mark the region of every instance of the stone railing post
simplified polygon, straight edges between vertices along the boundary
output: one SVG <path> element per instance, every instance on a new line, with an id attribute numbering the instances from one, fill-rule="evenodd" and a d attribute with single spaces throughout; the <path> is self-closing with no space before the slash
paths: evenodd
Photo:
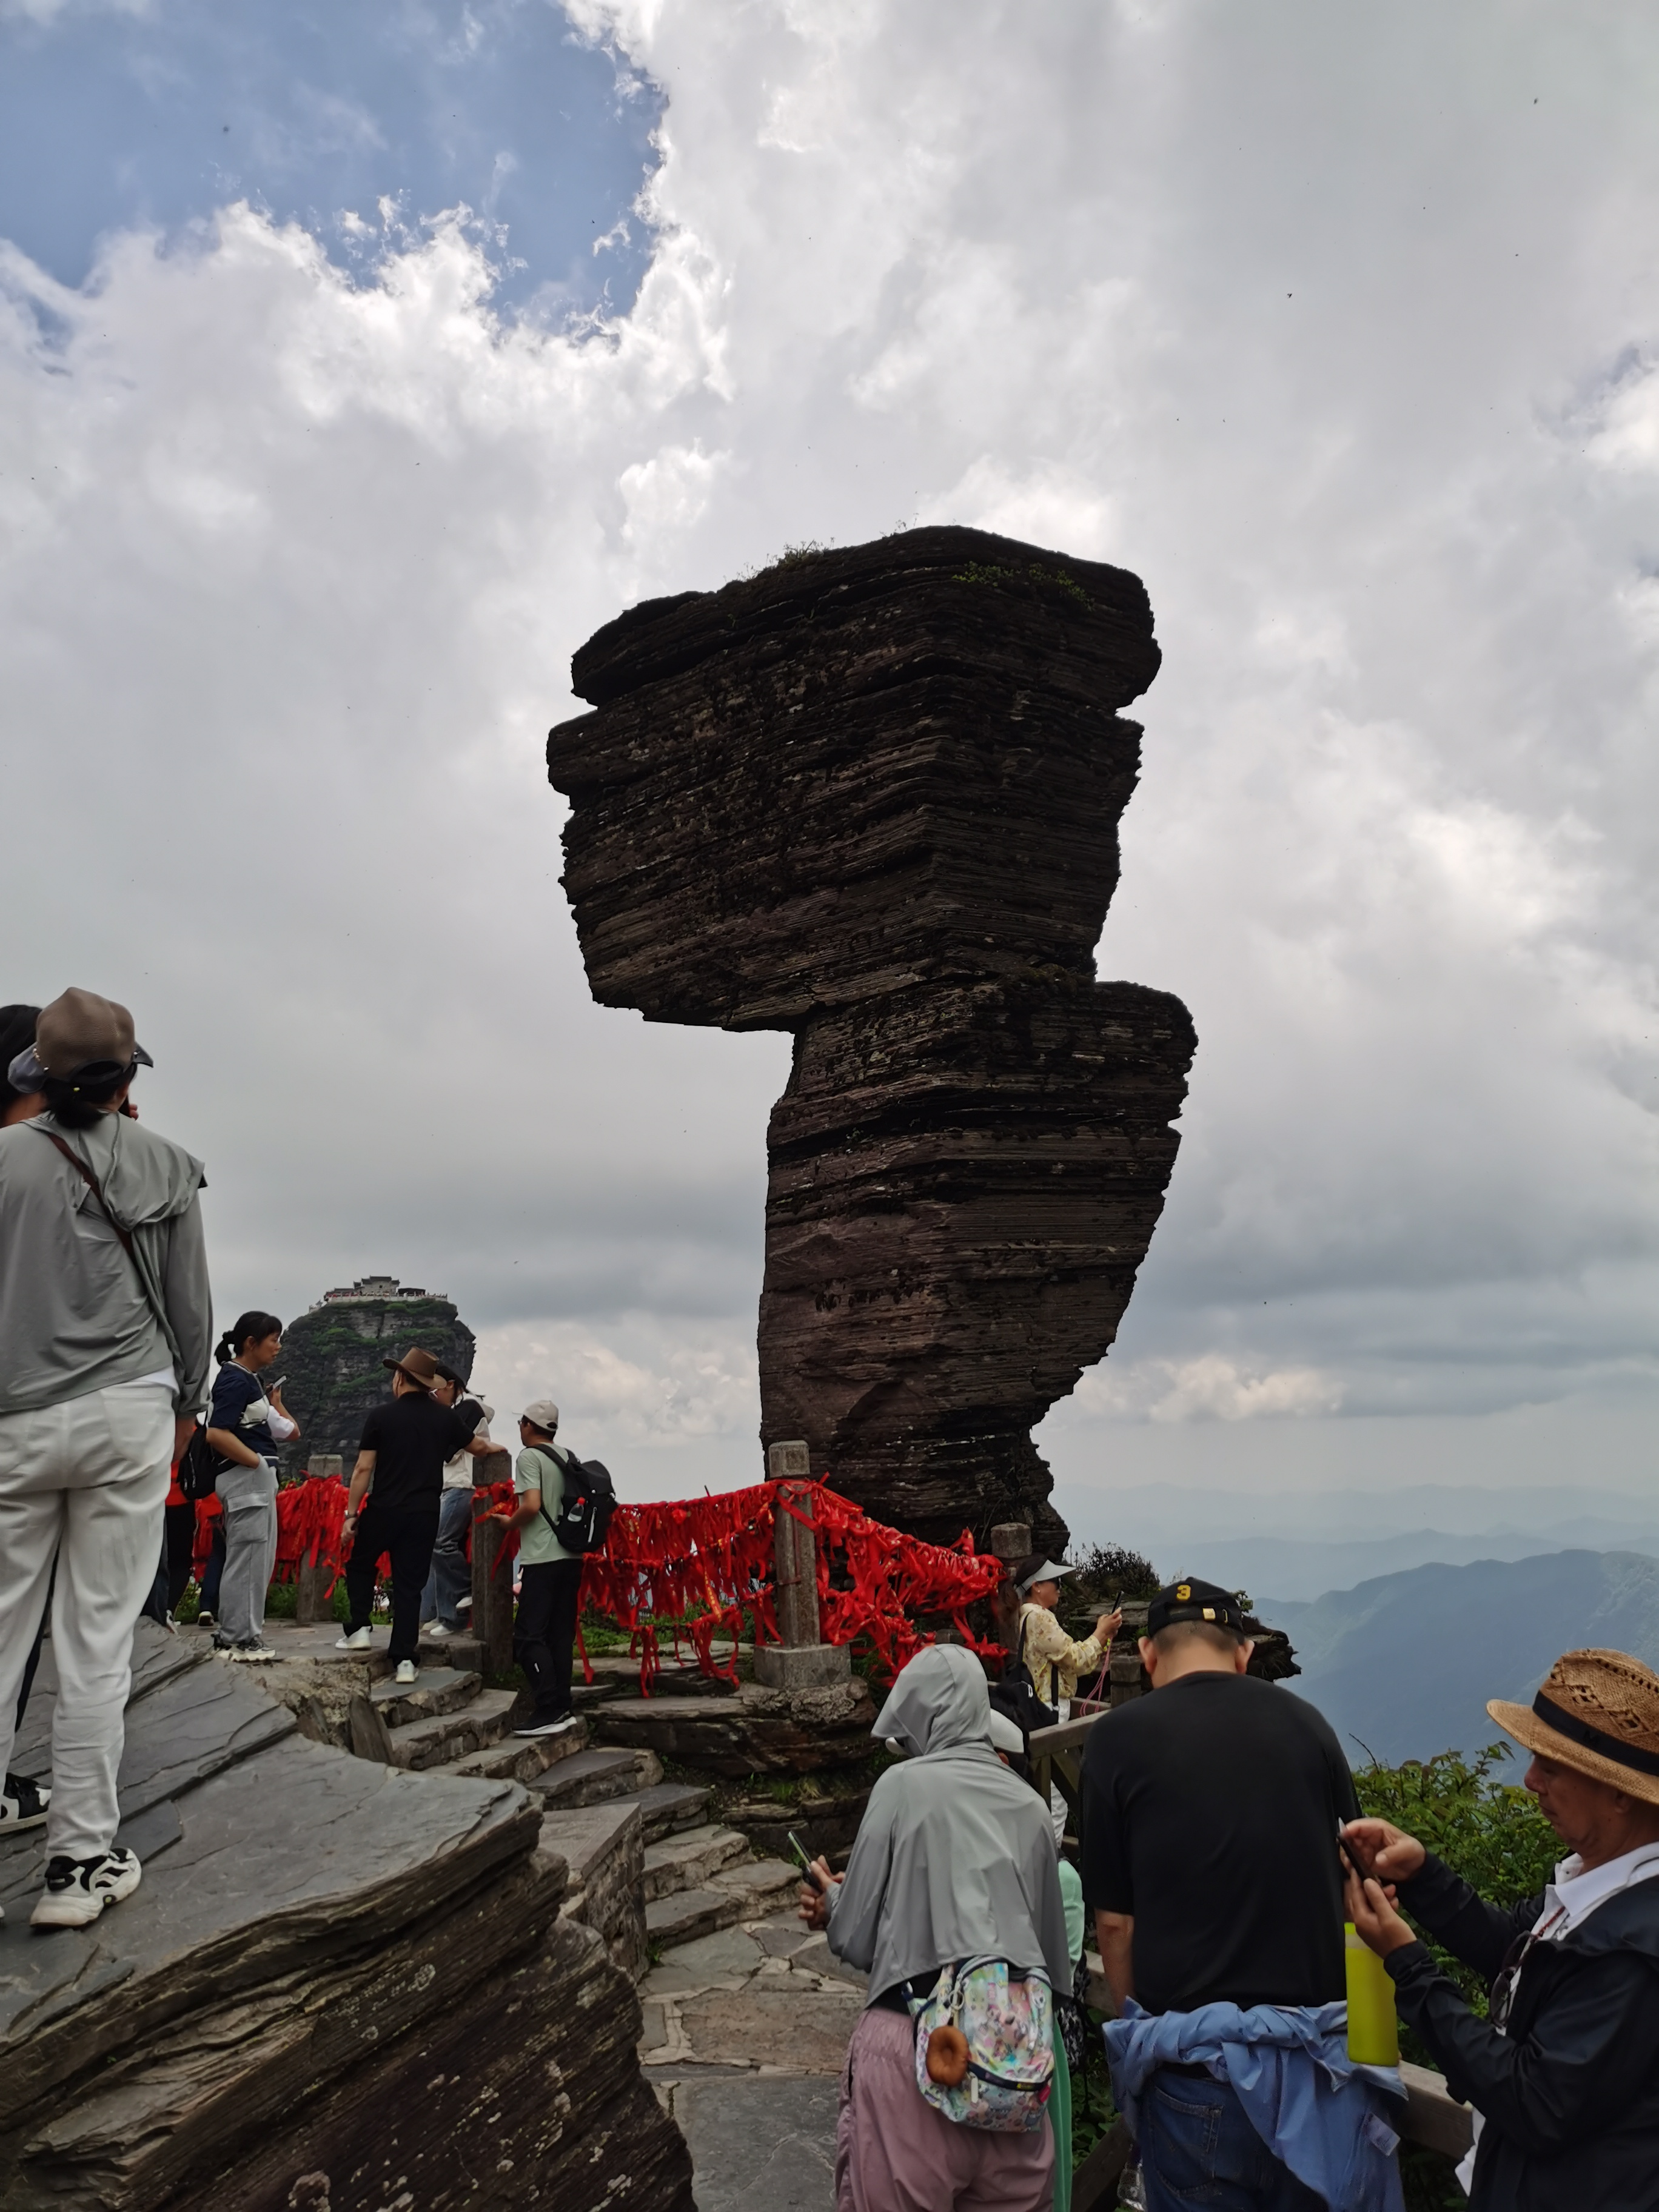
<path id="1" fill-rule="evenodd" d="M 313 1565 L 301 1561 L 296 1573 L 296 1625 L 319 1625 L 332 1619 L 332 1604 L 327 1595 L 334 1571 L 329 1563 L 320 1559 Z M 312 1456 L 307 1471 L 314 1479 L 343 1478 L 343 1461 L 340 1455 L 323 1455 Z"/>
<path id="2" fill-rule="evenodd" d="M 1002 1562 L 1006 1571 L 1030 1554 L 1032 1546 L 1032 1530 L 1028 1523 L 1004 1523 L 993 1526 L 988 1538 L 991 1553 Z M 1004 1647 L 1011 1652 L 1017 1648 L 1018 1638 L 1018 1608 L 1014 1623 L 1001 1629 Z"/>
<path id="3" fill-rule="evenodd" d="M 471 1620 L 472 1633 L 483 1648 L 483 1664 L 489 1673 L 499 1675 L 509 1671 L 513 1662 L 513 1595 L 510 1567 L 495 1571 L 506 1532 L 501 1521 L 479 1516 L 483 1501 L 475 1494 L 495 1484 L 512 1481 L 512 1454 L 499 1449 L 474 1457 L 475 1514 L 471 1532 L 471 1582 L 472 1601 Z"/>
<path id="4" fill-rule="evenodd" d="M 821 1642 L 816 1577 L 817 1551 L 815 1533 L 783 1506 L 785 1499 L 807 1500 L 811 1453 L 804 1440 L 769 1445 L 767 1472 L 780 1492 L 775 1518 L 775 1600 L 782 1645 L 756 1648 L 755 1680 L 767 1686 L 788 1690 L 825 1686 L 850 1677 L 850 1658 L 846 1650 Z"/>

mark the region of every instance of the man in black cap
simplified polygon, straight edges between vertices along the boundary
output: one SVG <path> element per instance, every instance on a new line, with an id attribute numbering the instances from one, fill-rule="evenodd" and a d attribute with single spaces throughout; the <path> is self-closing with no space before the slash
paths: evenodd
<path id="1" fill-rule="evenodd" d="M 1338 1825 L 1358 1814 L 1352 1780 L 1334 1732 L 1320 1713 L 1279 1686 L 1246 1674 L 1252 1649 L 1237 1595 L 1191 1577 L 1160 1590 L 1151 1604 L 1140 1652 L 1154 1694 L 1119 1707 L 1091 1732 L 1082 1765 L 1081 1871 L 1085 1900 L 1095 1911 L 1103 1965 L 1121 2011 L 1131 1997 L 1148 2014 L 1186 2016 L 1210 2005 L 1316 2008 L 1346 1997 L 1342 1870 L 1337 1847 Z M 1279 2212 L 1322 2203 L 1261 2136 L 1221 2066 L 1178 2057 L 1160 2061 L 1133 2096 L 1148 2205 L 1158 2212 L 1208 2188 L 1214 2201 Z M 1175 2023 L 1165 2021 L 1158 2049 L 1177 2051 Z"/>

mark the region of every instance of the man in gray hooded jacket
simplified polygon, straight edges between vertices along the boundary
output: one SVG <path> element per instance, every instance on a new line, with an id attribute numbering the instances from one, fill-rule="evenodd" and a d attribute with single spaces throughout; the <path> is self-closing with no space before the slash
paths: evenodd
<path id="1" fill-rule="evenodd" d="M 211 1304 L 198 1194 L 204 1180 L 200 1162 L 122 1112 L 137 1066 L 149 1064 L 124 1006 L 74 988 L 41 1012 L 33 1047 L 12 1062 L 13 1085 L 45 1092 L 46 1112 L 0 1130 L 0 1771 L 10 1753 L 15 1698 L 57 1559 L 51 1627 L 58 1681 L 46 1887 L 31 1917 L 40 1925 L 84 1925 L 138 1886 L 138 1861 L 113 1845 L 133 1627 L 156 1571 L 170 1469 L 204 1404 L 211 1344 Z"/>

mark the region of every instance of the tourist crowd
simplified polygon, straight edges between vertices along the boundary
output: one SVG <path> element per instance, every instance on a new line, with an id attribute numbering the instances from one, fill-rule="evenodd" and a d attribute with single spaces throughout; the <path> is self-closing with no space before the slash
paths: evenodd
<path id="1" fill-rule="evenodd" d="M 1138 1648 L 1152 1692 L 1090 1723 L 1075 1808 L 1030 1786 L 1032 1732 L 1056 1723 L 1122 1628 L 1113 1611 L 1074 1640 L 1057 1620 L 1065 1563 L 1033 1556 L 1012 1570 L 1003 1616 L 1010 1656 L 994 1694 L 980 1659 L 959 1644 L 928 1646 L 898 1673 L 874 1731 L 901 1758 L 878 1778 L 845 1870 L 809 1863 L 799 1911 L 869 1985 L 841 2084 L 836 2184 L 839 2212 L 1070 2212 L 1069 2074 L 1088 1909 L 1111 2008 L 1103 2032 L 1115 2100 L 1135 2145 L 1124 2202 L 1249 2212 L 1397 2212 L 1404 2093 L 1396 2067 L 1349 2044 L 1347 1926 L 1386 1969 L 1404 2020 L 1477 2118 L 1463 2180 L 1479 2212 L 1659 2212 L 1659 1676 L 1620 1653 L 1567 1653 L 1527 1707 L 1493 1701 L 1492 1718 L 1532 1754 L 1525 1780 L 1565 1850 L 1545 1893 L 1511 1907 L 1487 1904 L 1416 1838 L 1362 1813 L 1336 1737 L 1312 1706 L 1249 1672 L 1252 1645 L 1236 1596 L 1194 1579 L 1158 1591 Z M 276 1379 L 283 1324 L 269 1311 L 243 1312 L 214 1346 L 197 1159 L 137 1120 L 131 1091 L 146 1055 L 124 1006 L 74 989 L 48 1006 L 0 1008 L 0 1834 L 44 1825 L 47 1852 L 34 1924 L 82 1927 L 138 1887 L 143 1869 L 117 1838 L 117 1790 L 136 1621 L 146 1608 L 165 1621 L 190 1580 L 199 1498 L 217 1496 L 219 1531 L 198 1613 L 228 1663 L 270 1660 L 263 1623 L 276 1541 L 277 1449 L 301 1435 Z M 422 1634 L 441 1641 L 465 1626 L 468 1540 L 493 1412 L 447 1364 L 416 1346 L 386 1362 L 391 1394 L 366 1419 L 346 1498 L 345 1652 L 371 1650 L 377 1572 L 390 1565 L 390 1657 L 398 1681 L 415 1680 Z M 511 1504 L 491 1509 L 518 1540 L 516 1652 L 532 1692 L 525 1735 L 572 1729 L 572 1655 L 585 1554 L 603 1540 L 609 1478 L 558 1444 L 559 1408 L 546 1397 L 523 1408 Z M 49 1620 L 56 1675 L 50 1781 L 9 1769 Z M 1422 1931 L 1489 1983 L 1484 2014 L 1439 1970 Z"/>

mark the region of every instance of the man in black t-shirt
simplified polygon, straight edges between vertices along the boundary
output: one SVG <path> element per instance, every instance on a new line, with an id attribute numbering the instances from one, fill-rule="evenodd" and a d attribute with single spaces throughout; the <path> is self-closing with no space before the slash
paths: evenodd
<path id="1" fill-rule="evenodd" d="M 432 1355 L 416 1348 L 398 1361 L 382 1362 L 392 1372 L 393 1399 L 372 1409 L 365 1423 L 349 1490 L 343 1533 L 352 1541 L 345 1573 L 351 1620 L 337 1648 L 365 1651 L 371 1646 L 370 1624 L 376 1565 L 381 1555 L 390 1555 L 392 1585 L 391 1656 L 398 1682 L 413 1681 L 416 1670 L 420 1603 L 438 1530 L 444 1463 L 465 1448 L 483 1410 L 474 1403 L 457 1409 L 443 1406 L 431 1394 L 439 1368 Z"/>
<path id="2" fill-rule="evenodd" d="M 1211 1584 L 1190 1580 L 1165 1589 L 1152 1601 L 1140 1650 L 1154 1693 L 1116 1709 L 1090 1733 L 1082 1767 L 1081 1873 L 1085 1901 L 1095 1911 L 1103 1966 L 1119 2006 L 1131 1995 L 1149 2013 L 1189 2013 L 1213 2002 L 1310 2008 L 1345 1998 L 1344 1913 L 1337 1827 L 1358 1812 L 1352 1778 L 1332 1728 L 1313 1708 L 1278 1686 L 1246 1674 L 1251 1649 L 1237 1597 Z M 1267 2160 L 1261 2182 L 1229 2202 L 1277 2207 L 1320 2203 L 1265 2149 L 1225 2081 L 1187 2066 L 1160 2069 L 1140 2106 L 1142 2168 L 1154 2212 L 1191 2181 L 1200 2134 L 1217 2145 L 1237 2135 L 1241 2160 Z M 1182 2076 L 1158 2094 L 1170 2071 Z"/>

